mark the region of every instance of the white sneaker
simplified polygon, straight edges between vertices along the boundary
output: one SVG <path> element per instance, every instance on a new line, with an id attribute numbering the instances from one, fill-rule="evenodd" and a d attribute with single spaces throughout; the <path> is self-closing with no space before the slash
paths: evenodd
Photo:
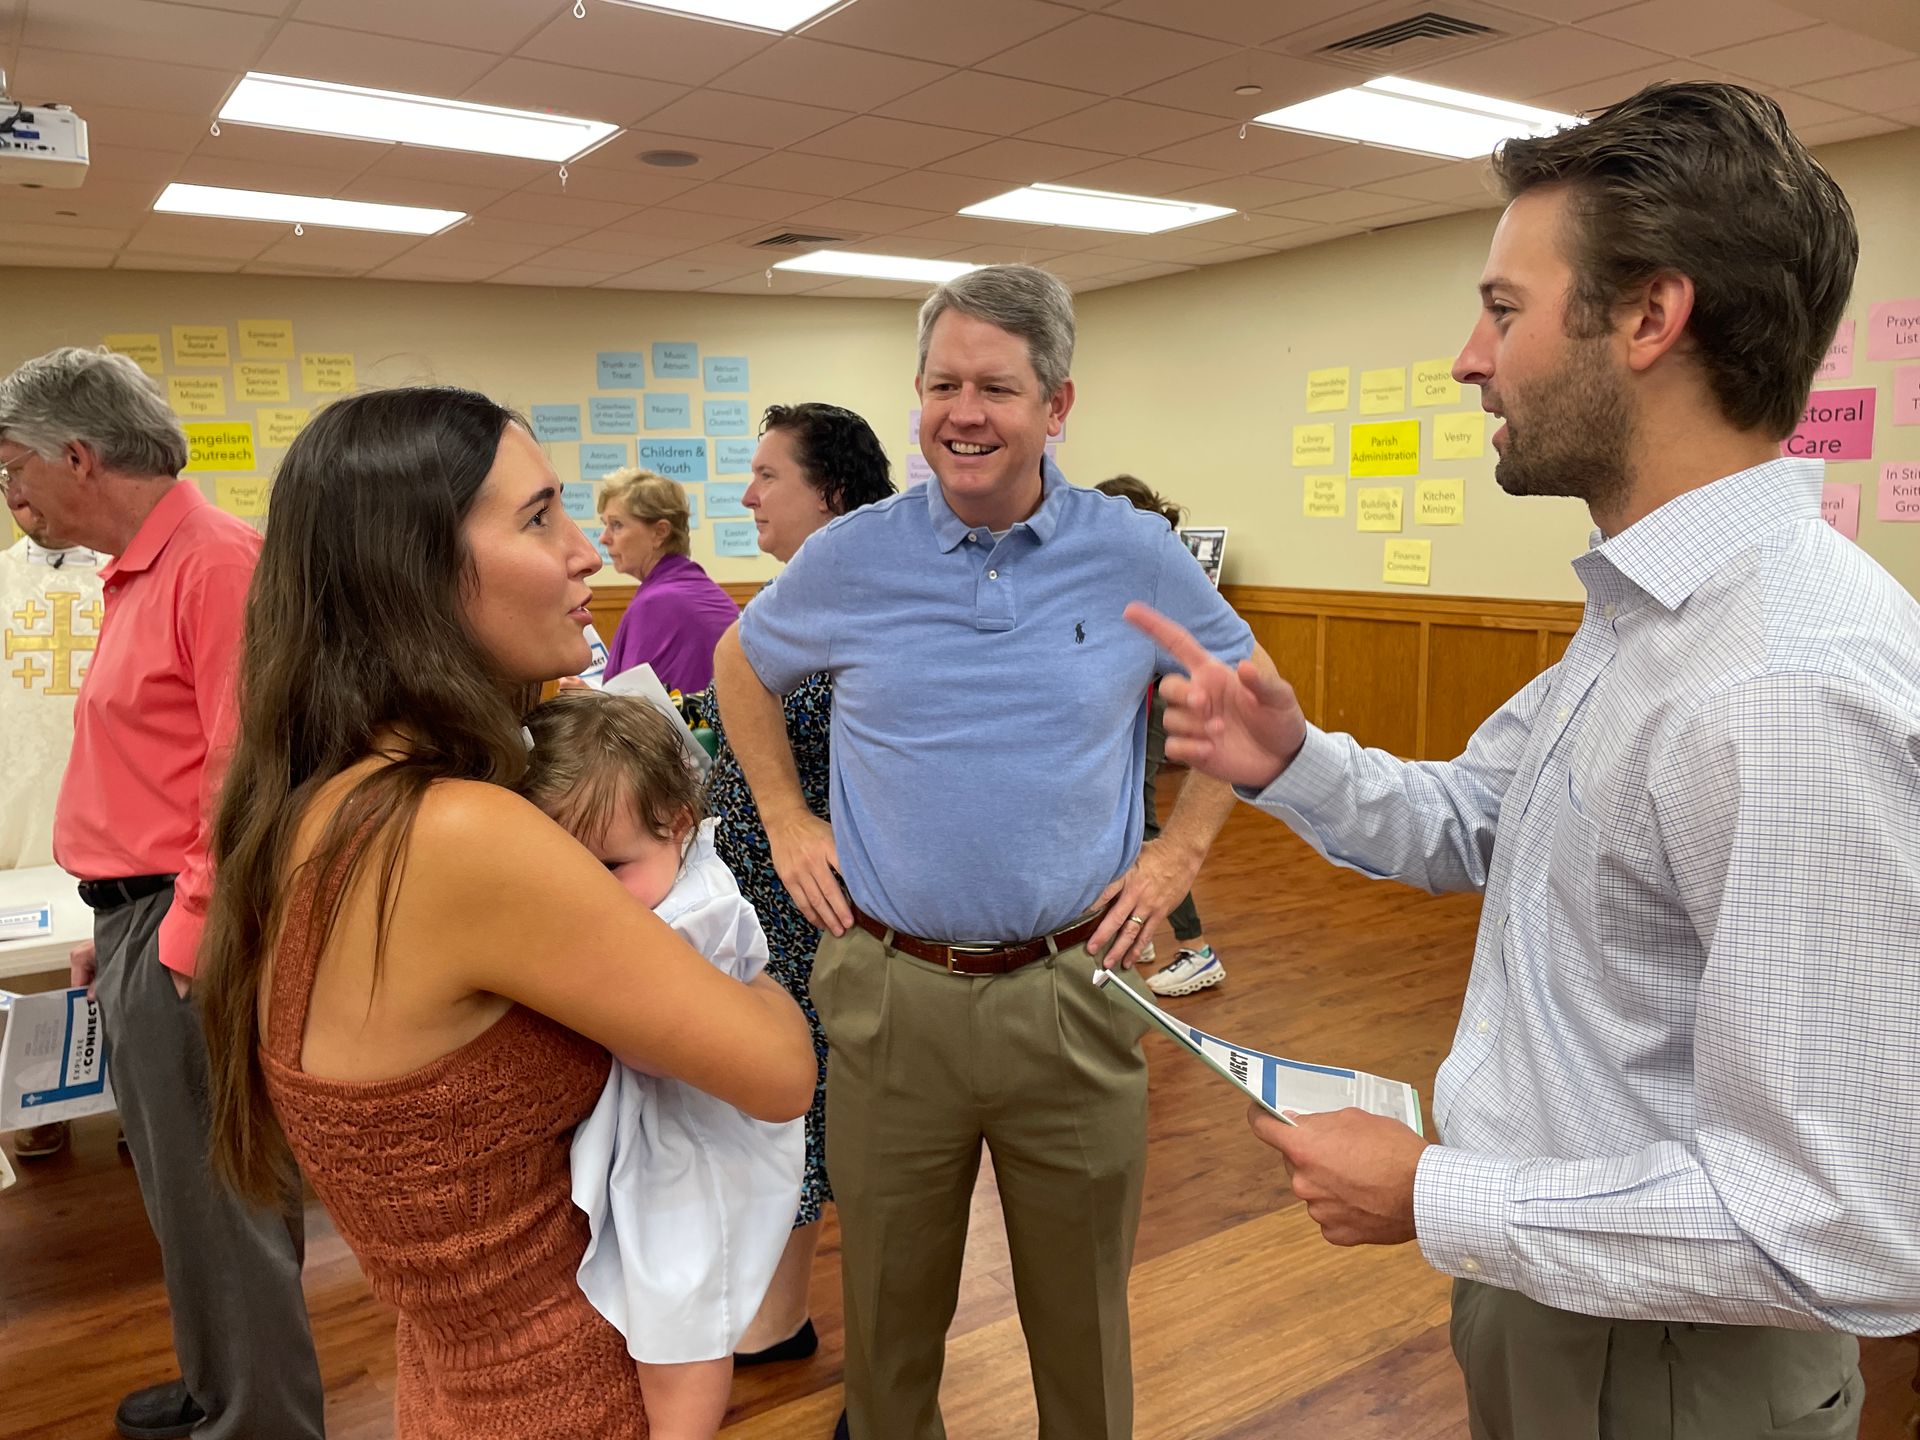
<path id="1" fill-rule="evenodd" d="M 1133 963 L 1136 968 L 1155 963 L 1155 946 L 1150 940 L 1144 945 L 1136 956 Z"/>
<path id="2" fill-rule="evenodd" d="M 1197 950 L 1182 948 L 1172 963 L 1147 978 L 1148 987 L 1158 996 L 1173 998 L 1188 995 L 1224 981 L 1224 967 L 1210 945 Z"/>

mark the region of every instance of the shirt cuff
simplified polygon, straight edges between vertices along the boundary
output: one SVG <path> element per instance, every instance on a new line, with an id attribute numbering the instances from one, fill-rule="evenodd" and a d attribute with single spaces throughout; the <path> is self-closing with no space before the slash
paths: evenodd
<path id="1" fill-rule="evenodd" d="M 1301 749 L 1276 779 L 1259 792 L 1237 785 L 1233 788 L 1239 798 L 1269 813 L 1285 811 L 1305 815 L 1334 798 L 1349 783 L 1343 747 L 1324 731 L 1309 722 Z"/>
<path id="2" fill-rule="evenodd" d="M 177 893 L 160 925 L 157 938 L 157 952 L 161 965 L 187 978 L 192 978 L 196 972 L 198 952 L 205 923 L 205 915 L 189 909 Z"/>
<path id="3" fill-rule="evenodd" d="M 1470 1152 L 1435 1144 L 1426 1147 L 1417 1166 L 1414 1195 L 1415 1227 L 1418 1244 L 1427 1263 L 1441 1273 L 1511 1288 L 1508 1225 L 1514 1188 L 1521 1162 L 1514 1158 Z"/>

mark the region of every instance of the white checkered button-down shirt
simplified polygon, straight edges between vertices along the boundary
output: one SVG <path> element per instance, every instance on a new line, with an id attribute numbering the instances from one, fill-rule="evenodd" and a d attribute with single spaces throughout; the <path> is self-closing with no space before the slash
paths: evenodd
<path id="1" fill-rule="evenodd" d="M 1314 729 L 1296 762 L 1256 800 L 1338 864 L 1434 891 L 1483 889 L 1485 903 L 1462 1017 L 1434 1096 L 1442 1144 L 1425 1151 L 1415 1187 L 1421 1249 L 1434 1267 L 1591 1315 L 1898 1333 L 1920 1328 L 1920 605 L 1870 559 L 1818 519 L 1821 463 L 1779 459 L 1681 496 L 1573 562 L 1588 595 L 1581 625 L 1565 657 L 1488 719 L 1456 761 L 1409 763 Z"/>

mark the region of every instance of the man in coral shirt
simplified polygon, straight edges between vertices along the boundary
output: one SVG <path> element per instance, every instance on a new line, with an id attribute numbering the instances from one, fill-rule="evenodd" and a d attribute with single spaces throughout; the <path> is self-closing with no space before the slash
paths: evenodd
<path id="1" fill-rule="evenodd" d="M 118 557 L 104 569 L 105 610 L 94 658 L 78 699 L 73 746 L 54 817 L 54 858 L 81 881 L 81 895 L 95 911 L 95 941 L 74 950 L 73 983 L 96 985 L 110 1044 L 109 1068 L 142 1195 L 161 1250 L 182 1378 L 133 1393 L 115 1415 L 122 1435 L 317 1440 L 322 1434 L 322 1392 L 300 1285 L 303 1238 L 300 1199 L 291 1193 L 283 1213 L 254 1208 L 236 1199 L 208 1170 L 205 1043 L 188 995 L 210 888 L 210 809 L 234 720 L 234 682 L 246 593 L 261 544 L 257 531 L 208 504 L 194 483 L 177 478 L 188 457 L 185 433 L 154 385 L 131 360 L 101 351 L 66 348 L 29 361 L 0 383 L 0 466 L 9 497 L 30 506 L 72 542 Z"/>

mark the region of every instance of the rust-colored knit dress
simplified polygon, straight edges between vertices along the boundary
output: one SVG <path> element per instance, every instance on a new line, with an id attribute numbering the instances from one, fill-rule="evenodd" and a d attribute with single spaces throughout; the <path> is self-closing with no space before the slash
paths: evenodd
<path id="1" fill-rule="evenodd" d="M 275 963 L 261 1062 L 272 1103 L 296 1156 L 379 1297 L 398 1308 L 396 1431 L 399 1440 L 644 1440 L 648 1430 L 636 1371 L 620 1335 L 585 1299 L 574 1278 L 588 1238 L 587 1218 L 570 1201 L 569 1156 L 572 1131 L 598 1100 L 611 1064 L 605 1049 L 519 1005 L 467 1045 L 403 1077 L 368 1083 L 331 1081 L 305 1074 L 299 1063 L 316 960 L 306 937 L 314 887 L 307 882 L 292 903 Z"/>

